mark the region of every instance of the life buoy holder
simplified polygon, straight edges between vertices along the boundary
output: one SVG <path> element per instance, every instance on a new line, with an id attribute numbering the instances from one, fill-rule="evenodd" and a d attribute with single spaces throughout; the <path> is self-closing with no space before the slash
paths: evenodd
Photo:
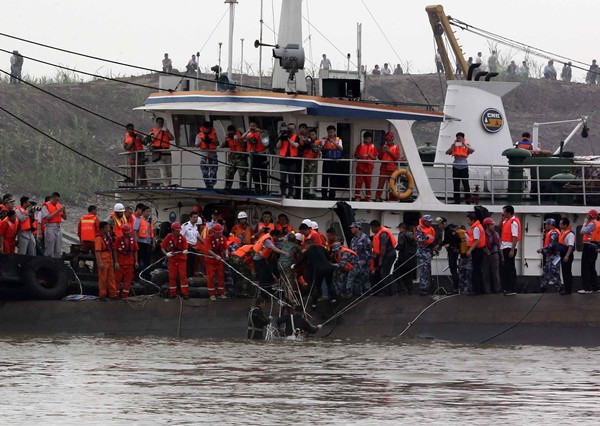
<path id="1" fill-rule="evenodd" d="M 414 190 L 414 179 L 410 171 L 406 169 L 398 169 L 393 172 L 389 180 L 389 188 L 392 195 L 400 200 L 405 199 L 411 196 Z M 408 181 L 408 186 L 405 192 L 400 195 L 396 187 L 396 182 L 397 178 L 402 175 L 404 175 Z"/>

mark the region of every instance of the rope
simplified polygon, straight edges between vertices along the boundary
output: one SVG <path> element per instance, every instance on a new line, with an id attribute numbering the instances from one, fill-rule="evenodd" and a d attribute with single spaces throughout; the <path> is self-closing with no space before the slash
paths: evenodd
<path id="1" fill-rule="evenodd" d="M 84 295 L 83 292 L 82 284 L 77 274 L 73 268 L 70 263 L 67 263 L 67 267 L 72 271 L 77 281 L 79 286 L 80 294 L 76 295 L 69 295 L 65 296 L 62 300 L 67 301 L 89 301 L 98 299 L 98 297 L 97 296 L 89 295 Z"/>
<path id="2" fill-rule="evenodd" d="M 421 315 L 434 305 L 443 300 L 460 295 L 458 294 L 453 294 L 455 295 L 445 296 L 440 298 L 436 300 L 430 304 L 417 315 L 412 321 L 408 322 L 408 324 L 406 328 L 398 335 L 392 338 L 392 340 L 394 340 L 404 335 L 409 328 L 419 319 Z"/>

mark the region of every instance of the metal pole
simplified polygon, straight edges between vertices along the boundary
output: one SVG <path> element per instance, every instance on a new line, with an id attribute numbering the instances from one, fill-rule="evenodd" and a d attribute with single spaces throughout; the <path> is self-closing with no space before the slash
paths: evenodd
<path id="1" fill-rule="evenodd" d="M 218 67 L 217 80 L 221 75 L 221 60 L 222 42 L 219 42 L 218 45 L 219 45 L 218 62 Z M 216 89 L 214 90 L 218 90 L 217 86 L 217 82 L 216 84 Z"/>
<path id="2" fill-rule="evenodd" d="M 260 41 L 259 50 L 259 88 L 262 89 L 262 53 L 263 31 L 263 0 L 261 0 L 260 9 L 260 26 L 259 43 Z"/>
<path id="3" fill-rule="evenodd" d="M 241 55 L 240 74 L 240 86 L 243 85 L 243 67 L 244 63 L 243 58 L 244 38 L 241 38 Z M 239 89 L 240 91 L 243 90 L 241 87 Z"/>
<path id="4" fill-rule="evenodd" d="M 233 68 L 233 38 L 234 28 L 235 8 L 235 4 L 237 4 L 237 0 L 225 0 L 225 4 L 229 4 L 229 35 L 228 58 L 228 69 L 227 73 L 229 80 L 232 80 Z"/>
<path id="5" fill-rule="evenodd" d="M 362 25 L 361 23 L 357 23 L 357 70 L 359 74 L 359 79 L 360 77 L 361 61 L 361 54 L 362 34 Z"/>

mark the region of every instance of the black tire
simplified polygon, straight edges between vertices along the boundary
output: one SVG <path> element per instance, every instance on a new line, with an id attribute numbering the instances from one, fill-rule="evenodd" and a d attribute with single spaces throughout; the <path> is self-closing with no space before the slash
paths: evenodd
<path id="1" fill-rule="evenodd" d="M 67 289 L 67 275 L 65 267 L 60 261 L 45 257 L 37 257 L 23 267 L 23 279 L 26 287 L 30 295 L 35 298 L 50 300 L 61 299 L 66 295 Z"/>

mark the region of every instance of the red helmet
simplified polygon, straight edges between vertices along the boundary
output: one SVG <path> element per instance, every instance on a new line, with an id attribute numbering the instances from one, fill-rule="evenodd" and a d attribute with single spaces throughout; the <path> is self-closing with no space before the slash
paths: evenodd
<path id="1" fill-rule="evenodd" d="M 495 224 L 495 222 L 489 217 L 488 217 L 483 220 L 483 225 Z"/>
<path id="2" fill-rule="evenodd" d="M 121 231 L 124 233 L 131 233 L 132 230 L 130 225 L 129 224 L 125 224 L 121 227 Z"/>
<path id="3" fill-rule="evenodd" d="M 219 224 L 217 223 L 213 225 L 211 229 L 212 229 L 213 232 L 218 233 L 223 232 L 223 227 Z"/>
<path id="4" fill-rule="evenodd" d="M 179 222 L 175 222 L 171 225 L 171 229 L 177 231 L 181 231 L 182 228 L 180 223 Z"/>
<path id="5" fill-rule="evenodd" d="M 593 209 L 591 209 L 587 214 L 595 220 L 597 220 L 598 216 L 598 214 L 597 210 Z"/>
<path id="6" fill-rule="evenodd" d="M 195 205 L 193 209 L 193 212 L 198 213 L 202 212 L 202 207 L 199 205 Z"/>
<path id="7" fill-rule="evenodd" d="M 384 139 L 385 139 L 386 142 L 394 141 L 394 135 L 393 133 L 388 131 L 385 135 Z"/>

